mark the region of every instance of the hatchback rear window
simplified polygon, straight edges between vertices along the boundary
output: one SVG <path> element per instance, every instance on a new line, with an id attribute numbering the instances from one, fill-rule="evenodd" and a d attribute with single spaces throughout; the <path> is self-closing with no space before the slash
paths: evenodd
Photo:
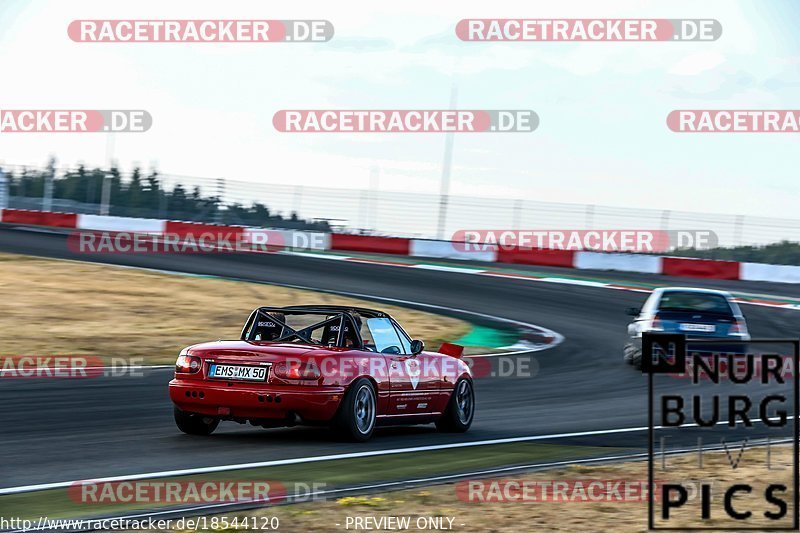
<path id="1" fill-rule="evenodd" d="M 693 292 L 667 292 L 663 294 L 659 304 L 659 310 L 664 311 L 681 311 L 702 312 L 727 315 L 732 315 L 733 312 L 727 300 L 724 296 L 713 294 Z"/>

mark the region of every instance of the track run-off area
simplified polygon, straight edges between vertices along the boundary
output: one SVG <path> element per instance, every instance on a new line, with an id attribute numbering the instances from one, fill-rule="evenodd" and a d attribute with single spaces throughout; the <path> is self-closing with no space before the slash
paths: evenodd
<path id="1" fill-rule="evenodd" d="M 447 267 L 407 268 L 371 261 L 345 261 L 307 254 L 86 255 L 68 250 L 65 234 L 0 228 L 0 252 L 87 261 L 337 292 L 394 305 L 405 305 L 490 325 L 494 322 L 532 324 L 557 333 L 559 342 L 547 349 L 516 350 L 503 358 L 529 358 L 527 375 L 487 375 L 476 378 L 477 409 L 471 430 L 465 434 L 439 434 L 433 426 L 379 428 L 371 442 L 359 444 L 333 440 L 324 428 L 265 429 L 225 422 L 209 439 L 180 434 L 174 423 L 166 386 L 172 375 L 171 367 L 146 369 L 142 376 L 68 380 L 0 380 L 0 398 L 4 413 L 0 442 L 5 454 L 0 489 L 78 480 L 198 470 L 393 450 L 444 448 L 457 455 L 461 446 L 558 437 L 559 444 L 631 450 L 632 454 L 647 450 L 647 379 L 622 361 L 628 307 L 640 307 L 647 295 L 641 284 L 709 286 L 771 297 L 796 297 L 800 290 L 790 285 L 750 282 L 720 282 L 605 273 L 596 274 L 637 288 L 626 290 L 592 282 L 558 281 L 570 271 L 541 268 L 550 278 L 534 281 L 511 275 L 474 276 Z M 796 309 L 747 304 L 743 308 L 753 338 L 797 338 L 800 315 Z M 689 441 L 670 443 L 676 447 L 692 445 Z M 688 386 L 676 381 L 676 389 Z"/>

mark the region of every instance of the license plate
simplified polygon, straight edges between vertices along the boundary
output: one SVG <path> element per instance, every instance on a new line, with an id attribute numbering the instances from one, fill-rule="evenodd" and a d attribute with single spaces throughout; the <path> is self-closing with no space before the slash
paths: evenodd
<path id="1" fill-rule="evenodd" d="M 716 330 L 716 326 L 712 324 L 700 324 L 682 323 L 679 328 L 684 331 L 705 332 L 713 332 Z"/>
<path id="2" fill-rule="evenodd" d="M 208 377 L 218 379 L 253 381 L 265 381 L 267 377 L 269 366 L 247 366 L 229 365 L 211 364 Z"/>

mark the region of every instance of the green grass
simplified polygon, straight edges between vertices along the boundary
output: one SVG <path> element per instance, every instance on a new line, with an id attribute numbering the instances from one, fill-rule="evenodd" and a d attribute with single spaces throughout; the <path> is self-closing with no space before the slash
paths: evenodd
<path id="1" fill-rule="evenodd" d="M 386 481 L 410 479 L 468 472 L 496 467 L 556 461 L 565 461 L 618 452 L 617 449 L 532 443 L 514 443 L 422 452 L 417 452 L 361 458 L 332 460 L 286 466 L 280 466 L 171 478 L 170 481 L 274 481 L 289 487 L 296 483 L 324 483 L 327 489 Z M 54 489 L 14 495 L 0 496 L 0 516 L 6 517 L 37 518 L 42 515 L 51 518 L 84 517 L 130 514 L 138 510 L 151 509 L 156 505 L 110 504 L 87 504 L 72 500 L 67 489 Z"/>

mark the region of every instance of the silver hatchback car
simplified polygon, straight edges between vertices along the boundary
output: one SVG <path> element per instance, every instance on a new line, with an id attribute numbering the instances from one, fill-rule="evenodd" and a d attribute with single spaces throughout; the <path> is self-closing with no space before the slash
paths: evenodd
<path id="1" fill-rule="evenodd" d="M 627 313 L 636 318 L 627 326 L 628 340 L 623 349 L 625 362 L 641 369 L 641 339 L 644 332 L 683 333 L 690 339 L 725 339 L 746 340 L 750 339 L 745 319 L 739 307 L 729 292 L 698 288 L 668 287 L 654 290 L 649 297 L 642 308 L 628 308 Z"/>

